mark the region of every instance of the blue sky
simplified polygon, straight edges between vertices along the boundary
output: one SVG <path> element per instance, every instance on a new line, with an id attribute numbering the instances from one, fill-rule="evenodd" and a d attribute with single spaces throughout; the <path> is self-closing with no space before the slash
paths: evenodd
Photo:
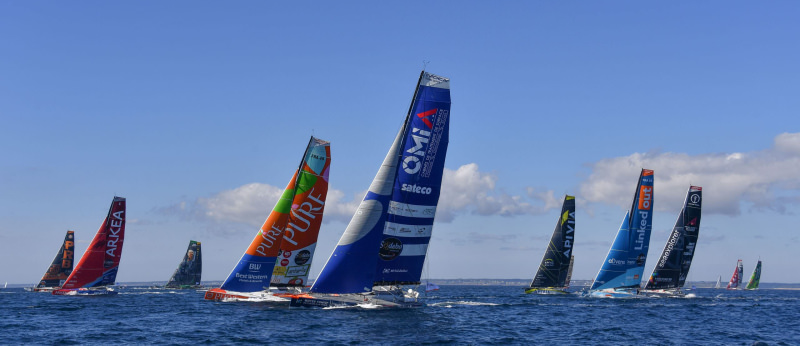
<path id="1" fill-rule="evenodd" d="M 671 229 L 689 184 L 704 186 L 704 212 L 697 252 L 689 280 L 727 280 L 740 257 L 748 276 L 759 256 L 764 261 L 763 282 L 800 282 L 793 257 L 800 241 L 797 231 L 800 197 L 800 98 L 796 97 L 800 78 L 800 3 L 786 1 L 758 4 L 742 1 L 669 2 L 509 2 L 501 4 L 455 1 L 378 3 L 372 2 L 212 2 L 200 1 L 82 2 L 0 2 L 0 240 L 1 282 L 34 283 L 43 275 L 67 229 L 76 230 L 77 252 L 84 252 L 115 194 L 128 198 L 127 236 L 118 281 L 165 281 L 177 265 L 190 238 L 204 243 L 204 280 L 221 280 L 227 275 L 271 209 L 278 192 L 288 182 L 311 134 L 332 142 L 331 189 L 312 273 L 317 275 L 378 168 L 405 115 L 420 68 L 451 78 L 452 120 L 443 194 L 429 255 L 430 278 L 530 278 L 534 274 L 555 223 L 563 194 L 577 195 L 575 279 L 592 279 L 602 263 L 633 193 L 640 167 L 655 169 L 655 209 L 648 275 Z"/>

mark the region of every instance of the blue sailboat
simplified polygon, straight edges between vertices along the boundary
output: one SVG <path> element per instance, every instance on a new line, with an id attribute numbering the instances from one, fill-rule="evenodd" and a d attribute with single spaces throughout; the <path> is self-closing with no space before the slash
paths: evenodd
<path id="1" fill-rule="evenodd" d="M 589 291 L 589 295 L 593 297 L 622 298 L 636 296 L 640 287 L 649 245 L 652 224 L 654 193 L 653 195 L 654 170 L 642 169 L 631 206 L 624 217 L 615 239 Z"/>
<path id="2" fill-rule="evenodd" d="M 450 104 L 449 79 L 423 71 L 420 75 L 412 102 L 404 122 L 366 194 L 333 252 L 308 293 L 292 297 L 291 306 L 335 306 L 364 304 L 386 307 L 399 307 L 420 306 L 417 292 L 413 290 L 404 291 L 403 286 L 419 285 L 438 203 L 449 134 Z"/>

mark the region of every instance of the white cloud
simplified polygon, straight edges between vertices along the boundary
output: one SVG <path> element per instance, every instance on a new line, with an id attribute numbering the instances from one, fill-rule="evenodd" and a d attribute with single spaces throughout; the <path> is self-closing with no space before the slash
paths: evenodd
<path id="1" fill-rule="evenodd" d="M 527 214 L 541 214 L 552 208 L 559 208 L 562 203 L 553 197 L 553 191 L 538 192 L 532 188 L 528 188 L 528 198 L 517 195 L 512 195 L 496 191 L 496 185 L 497 177 L 490 173 L 480 172 L 476 162 L 461 166 L 456 171 L 445 169 L 442 185 L 442 191 L 437 210 L 436 220 L 440 222 L 451 222 L 459 213 L 470 213 L 480 215 L 496 215 L 509 216 Z M 535 205 L 528 202 L 529 198 L 540 203 Z"/>
<path id="2" fill-rule="evenodd" d="M 508 216 L 524 214 L 538 214 L 561 206 L 561 201 L 554 198 L 552 191 L 539 191 L 528 187 L 527 196 L 511 195 L 495 190 L 497 177 L 490 173 L 480 172 L 477 164 L 472 163 L 459 167 L 456 171 L 445 169 L 443 180 L 442 192 L 437 210 L 437 222 L 451 222 L 458 214 L 469 213 L 480 215 L 497 215 Z M 284 190 L 267 184 L 251 183 L 233 189 L 220 192 L 210 197 L 197 198 L 194 202 L 182 202 L 159 210 L 162 214 L 175 215 L 200 221 L 210 221 L 218 223 L 231 222 L 247 224 L 257 227 L 261 226 Z M 345 193 L 335 189 L 329 189 L 326 201 L 323 222 L 338 221 L 348 223 L 367 191 L 355 193 L 350 200 L 345 200 Z M 535 201 L 536 205 L 529 203 Z"/>
<path id="3" fill-rule="evenodd" d="M 627 207 L 634 193 L 635 182 L 641 168 L 655 169 L 655 208 L 661 210 L 674 210 L 682 203 L 689 184 L 703 187 L 703 212 L 736 215 L 741 213 L 742 202 L 754 209 L 769 209 L 784 213 L 787 205 L 800 202 L 800 157 L 800 133 L 776 135 L 773 148 L 762 151 L 743 153 L 727 153 L 690 155 L 682 153 L 637 153 L 627 156 L 601 160 L 591 165 L 592 173 L 581 185 L 579 198 L 589 202 L 609 203 Z"/>

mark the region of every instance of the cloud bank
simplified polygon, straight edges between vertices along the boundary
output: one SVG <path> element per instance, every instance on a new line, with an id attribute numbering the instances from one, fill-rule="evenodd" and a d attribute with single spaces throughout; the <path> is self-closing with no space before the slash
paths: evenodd
<path id="1" fill-rule="evenodd" d="M 588 179 L 581 183 L 579 198 L 585 201 L 614 204 L 627 207 L 634 193 L 635 182 L 641 168 L 653 169 L 655 173 L 655 208 L 659 210 L 675 210 L 682 204 L 689 184 L 703 187 L 703 212 L 731 215 L 740 215 L 743 207 L 755 210 L 771 210 L 782 213 L 787 211 L 787 206 L 800 203 L 800 133 L 784 133 L 775 137 L 773 146 L 766 150 L 747 153 L 726 153 L 691 155 L 680 153 L 635 153 L 629 156 L 605 159 L 590 165 L 592 172 Z"/>
<path id="2" fill-rule="evenodd" d="M 560 208 L 562 202 L 553 197 L 553 191 L 538 191 L 529 187 L 525 196 L 507 194 L 496 190 L 497 177 L 492 174 L 480 171 L 477 164 L 472 163 L 460 167 L 456 170 L 445 169 L 442 186 L 442 192 L 437 210 L 436 222 L 451 222 L 459 215 L 464 214 L 512 216 L 514 215 L 543 213 L 552 208 Z M 266 184 L 251 183 L 233 189 L 220 192 L 212 196 L 199 198 L 190 202 L 183 202 L 157 210 L 162 214 L 172 215 L 203 222 L 233 222 L 247 224 L 257 227 L 261 226 L 282 193 L 282 188 Z M 342 190 L 329 189 L 324 212 L 324 222 L 340 221 L 345 223 L 349 221 L 363 198 L 365 191 L 354 194 L 348 199 Z"/>

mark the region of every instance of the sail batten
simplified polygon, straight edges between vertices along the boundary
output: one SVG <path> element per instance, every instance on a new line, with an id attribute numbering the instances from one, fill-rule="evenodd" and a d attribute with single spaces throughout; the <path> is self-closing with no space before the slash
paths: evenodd
<path id="1" fill-rule="evenodd" d="M 444 163 L 448 142 L 450 102 L 449 79 L 431 74 L 424 71 L 420 75 L 408 113 L 367 193 L 311 289 L 315 293 L 358 293 L 371 291 L 373 286 L 386 285 L 419 284 L 440 193 Z"/>

